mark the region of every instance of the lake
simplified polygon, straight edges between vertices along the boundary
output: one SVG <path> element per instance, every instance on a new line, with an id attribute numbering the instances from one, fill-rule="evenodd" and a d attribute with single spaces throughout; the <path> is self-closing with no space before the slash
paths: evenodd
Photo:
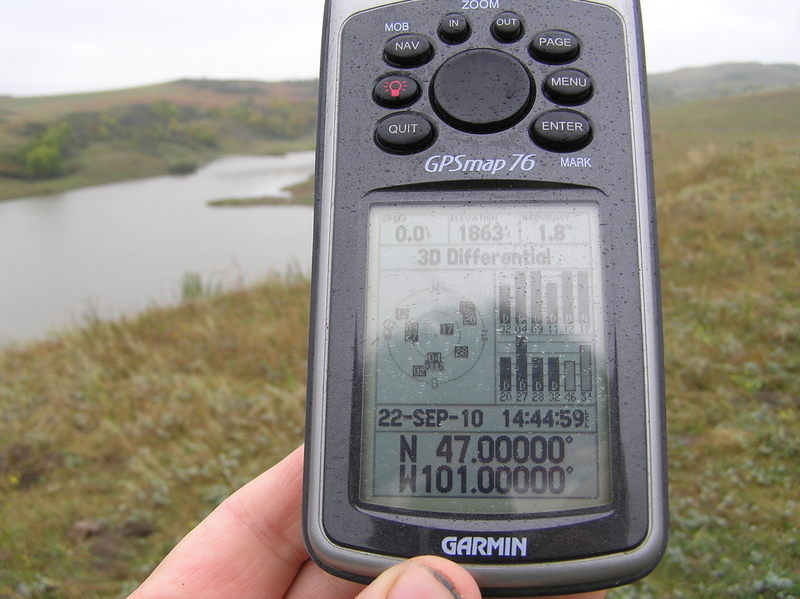
<path id="1" fill-rule="evenodd" d="M 284 273 L 292 269 L 308 274 L 311 266 L 313 210 L 308 206 L 208 207 L 208 200 L 288 195 L 280 189 L 307 179 L 313 171 L 314 152 L 300 152 L 274 157 L 235 156 L 219 159 L 189 175 L 166 176 L 85 188 L 47 196 L 0 201 L 0 345 L 44 337 L 49 332 L 84 324 L 88 319 L 111 319 L 136 313 L 151 305 L 168 305 L 180 302 L 182 279 L 188 273 L 200 274 L 203 284 L 228 289 L 257 282 L 272 272 Z"/>

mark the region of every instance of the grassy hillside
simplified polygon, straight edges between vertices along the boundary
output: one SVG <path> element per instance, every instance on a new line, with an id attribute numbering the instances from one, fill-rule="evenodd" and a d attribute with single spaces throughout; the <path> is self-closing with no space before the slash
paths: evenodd
<path id="1" fill-rule="evenodd" d="M 234 488 L 278 460 L 302 440 L 308 284 L 301 280 L 274 280 L 256 288 L 213 297 L 199 297 L 173 309 L 152 309 L 131 322 L 103 323 L 39 344 L 0 352 L 0 598 L 35 597 L 67 598 L 122 597 L 139 582 L 180 538 Z M 610 599 L 748 598 L 787 599 L 800 597 L 800 265 L 800 101 L 796 93 L 740 97 L 654 112 L 666 347 L 672 533 L 665 561 L 646 581 L 610 593 Z"/>
<path id="2" fill-rule="evenodd" d="M 791 144 L 800 138 L 800 88 L 770 92 L 766 92 L 687 103 L 653 110 L 651 114 L 653 142 L 655 156 L 657 183 L 661 189 L 668 185 L 667 180 L 674 180 L 676 170 L 685 169 L 684 159 L 700 161 L 699 155 L 712 149 L 732 148 L 741 145 L 764 143 Z"/>
<path id="3" fill-rule="evenodd" d="M 223 154 L 265 154 L 312 148 L 315 134 L 317 90 L 316 81 L 272 83 L 238 81 L 183 80 L 171 83 L 117 91 L 30 98 L 0 97 L 0 199 L 55 192 L 73 188 L 146 176 L 187 172 Z"/>
<path id="4" fill-rule="evenodd" d="M 665 73 L 648 74 L 651 105 L 659 107 L 692 101 L 750 93 L 800 87 L 800 65 L 792 64 L 727 63 L 706 67 L 685 68 Z"/>
<path id="5" fill-rule="evenodd" d="M 653 117 L 662 272 L 668 410 L 672 532 L 666 558 L 654 574 L 643 582 L 610 595 L 615 598 L 742 597 L 790 598 L 800 596 L 800 295 L 800 136 L 800 90 L 716 100 L 654 111 Z"/>

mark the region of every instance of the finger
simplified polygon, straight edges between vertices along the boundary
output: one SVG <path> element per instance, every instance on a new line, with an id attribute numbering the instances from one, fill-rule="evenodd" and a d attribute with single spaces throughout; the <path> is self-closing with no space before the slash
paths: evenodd
<path id="1" fill-rule="evenodd" d="M 564 596 L 564 595 L 545 597 L 539 597 L 534 599 L 604 599 L 606 592 L 605 590 L 601 591 L 597 591 Z"/>
<path id="2" fill-rule="evenodd" d="M 278 599 L 283 597 L 308 555 L 303 545 L 301 527 L 301 506 L 303 451 L 302 446 L 277 465 L 233 494 L 181 541 L 130 599 L 198 599 L 226 597 L 241 599 Z"/>
<path id="3" fill-rule="evenodd" d="M 431 556 L 424 556 L 415 558 L 394 566 L 384 572 L 359 595 L 356 599 L 481 599 L 481 593 L 473 578 L 461 567 L 445 559 Z"/>
<path id="4" fill-rule="evenodd" d="M 310 560 L 304 564 L 290 589 L 287 593 L 285 599 L 317 599 L 322 596 L 328 599 L 350 599 L 360 595 L 355 599 L 386 599 L 389 590 L 394 587 L 396 592 L 392 599 L 429 599 L 429 595 L 418 595 L 422 590 L 412 588 L 407 594 L 403 586 L 393 585 L 400 575 L 411 576 L 414 581 L 422 577 L 424 582 L 431 569 L 439 574 L 439 585 L 445 579 L 445 587 L 450 593 L 449 599 L 480 597 L 480 592 L 471 576 L 461 567 L 445 559 L 427 556 L 415 558 L 391 568 L 385 572 L 365 590 L 364 586 L 336 578 L 326 573 Z M 540 597 L 536 599 L 604 599 L 605 590 L 566 596 L 550 597 Z M 427 567 L 426 571 L 410 570 L 409 565 L 420 565 Z M 437 586 L 436 590 L 441 591 Z"/>
<path id="5" fill-rule="evenodd" d="M 325 572 L 312 561 L 308 560 L 304 563 L 290 588 L 286 594 L 284 599 L 318 599 L 322 596 L 326 599 L 353 599 L 364 589 L 364 585 L 337 578 Z"/>
<path id="6" fill-rule="evenodd" d="M 481 592 L 471 575 L 462 567 L 443 558 L 425 556 L 412 559 L 389 569 L 382 574 L 355 599 L 481 599 Z M 565 596 L 551 597 L 540 597 L 537 599 L 604 599 L 605 590 Z"/>

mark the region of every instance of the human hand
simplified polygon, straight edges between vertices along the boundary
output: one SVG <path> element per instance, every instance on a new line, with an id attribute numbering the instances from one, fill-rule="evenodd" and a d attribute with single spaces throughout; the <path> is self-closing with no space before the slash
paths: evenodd
<path id="1" fill-rule="evenodd" d="M 387 570 L 367 587 L 334 577 L 321 570 L 309 557 L 302 540 L 301 514 L 303 451 L 301 447 L 275 466 L 233 494 L 182 540 L 129 599 L 218 599 L 225 598 L 248 599 L 374 599 L 481 599 L 480 589 L 465 569 L 445 559 L 431 556 L 419 557 L 399 564 Z M 603 599 L 605 591 L 566 596 L 560 599 Z"/>

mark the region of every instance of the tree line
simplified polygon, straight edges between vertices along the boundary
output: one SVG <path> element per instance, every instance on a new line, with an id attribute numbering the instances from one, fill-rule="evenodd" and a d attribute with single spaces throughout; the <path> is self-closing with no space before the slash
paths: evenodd
<path id="1" fill-rule="evenodd" d="M 271 139 L 295 139 L 313 131 L 316 125 L 316 103 L 310 100 L 292 102 L 282 98 L 272 98 L 259 104 L 248 98 L 235 105 L 226 108 L 214 107 L 206 110 L 162 100 L 99 111 L 85 111 L 68 114 L 54 122 L 29 122 L 24 125 L 22 133 L 29 140 L 16 150 L 0 153 L 0 176 L 37 180 L 62 176 L 76 170 L 75 159 L 83 149 L 96 142 L 109 142 L 118 146 L 158 156 L 169 146 L 178 146 L 191 151 L 213 150 L 220 146 L 218 131 L 228 122 L 242 126 L 256 136 Z"/>

